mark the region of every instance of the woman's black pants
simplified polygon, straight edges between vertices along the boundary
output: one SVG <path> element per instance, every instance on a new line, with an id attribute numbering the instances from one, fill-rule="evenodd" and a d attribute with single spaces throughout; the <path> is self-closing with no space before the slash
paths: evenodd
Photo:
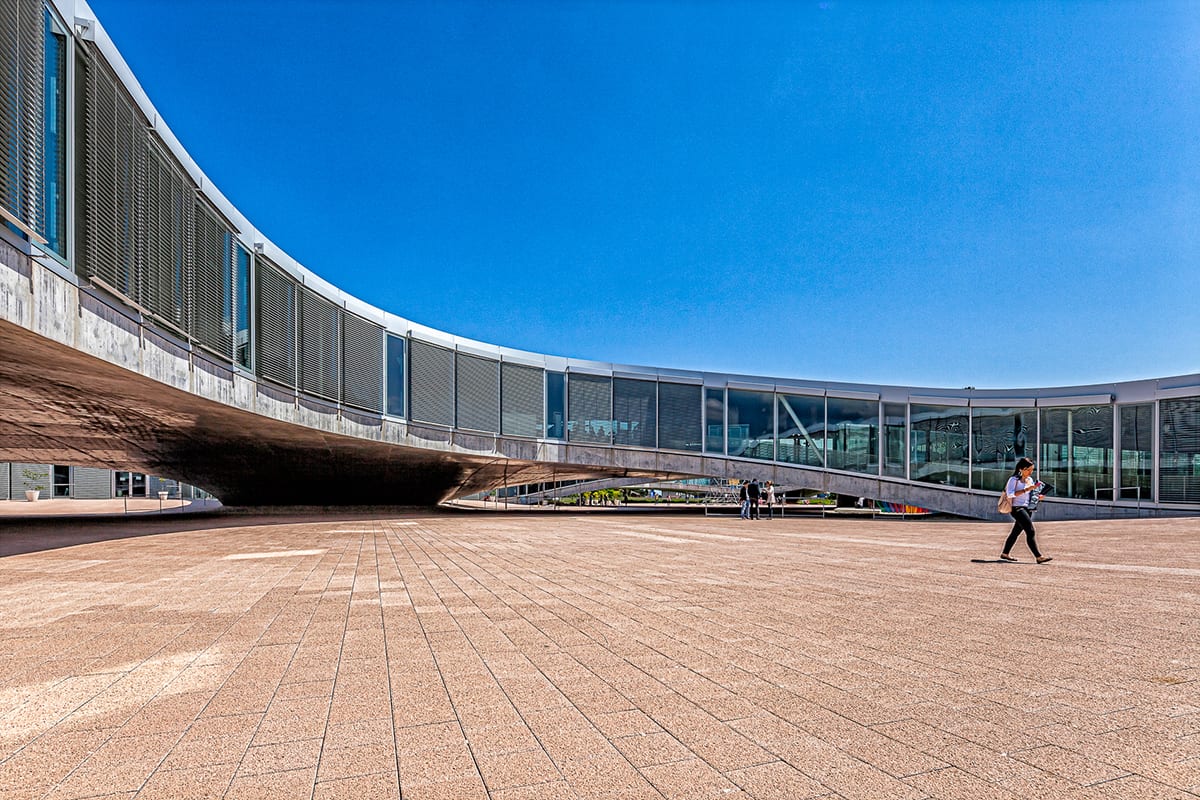
<path id="1" fill-rule="evenodd" d="M 1014 506 L 1010 513 L 1014 521 L 1014 525 L 1005 543 L 1003 553 L 1008 554 L 1015 543 L 1021 531 L 1025 532 L 1028 546 L 1035 558 L 1040 558 L 1041 554 L 1037 547 L 1033 523 L 1029 510 L 1022 506 Z"/>

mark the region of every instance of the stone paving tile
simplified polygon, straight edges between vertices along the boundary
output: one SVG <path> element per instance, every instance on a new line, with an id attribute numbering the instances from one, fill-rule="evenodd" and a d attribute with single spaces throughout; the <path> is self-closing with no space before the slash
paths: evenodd
<path id="1" fill-rule="evenodd" d="M 1004 526 L 974 523 L 788 519 L 756 524 L 718 517 L 463 515 L 142 520 L 35 530 L 42 547 L 15 521 L 0 529 L 0 556 L 0 800 L 79 800 L 103 797 L 376 798 L 415 800 L 530 800 L 662 798 L 1062 798 L 1080 800 L 1200 797 L 1200 670 L 1194 585 L 1200 576 L 1200 525 L 1193 520 L 1044 523 L 1038 533 L 1054 564 L 971 564 L 996 551 Z"/>

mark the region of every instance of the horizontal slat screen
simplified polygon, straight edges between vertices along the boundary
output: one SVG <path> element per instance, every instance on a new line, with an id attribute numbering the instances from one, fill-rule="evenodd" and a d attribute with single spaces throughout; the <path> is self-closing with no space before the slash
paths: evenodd
<path id="1" fill-rule="evenodd" d="M 589 443 L 610 443 L 612 427 L 612 378 L 571 373 L 567 375 L 568 389 L 568 440 L 572 442 Z"/>
<path id="2" fill-rule="evenodd" d="M 496 361 L 459 353 L 456 362 L 456 383 L 457 427 L 472 430 L 493 433 L 499 433 L 499 365 Z"/>
<path id="3" fill-rule="evenodd" d="M 659 448 L 699 452 L 702 448 L 701 396 L 702 387 L 698 385 L 659 383 Z"/>
<path id="4" fill-rule="evenodd" d="M 502 419 L 501 432 L 506 436 L 541 437 L 544 430 L 544 372 L 541 368 L 504 363 L 501 366 L 501 411 Z"/>
<path id="5" fill-rule="evenodd" d="M 383 412 L 383 367 L 384 331 L 382 327 L 368 322 L 351 314 L 343 314 L 343 399 L 346 404 L 371 411 Z"/>
<path id="6" fill-rule="evenodd" d="M 297 317 L 296 304 L 296 288 L 293 281 L 264 259 L 257 260 L 256 278 L 256 332 L 255 339 L 258 349 L 258 375 L 292 388 L 296 387 L 296 346 L 295 338 Z"/>
<path id="7" fill-rule="evenodd" d="M 338 400 L 340 366 L 339 339 L 339 311 L 332 303 L 305 289 L 301 289 L 299 353 L 300 387 L 304 392 L 331 400 Z"/>
<path id="8" fill-rule="evenodd" d="M 410 389 L 409 393 L 410 417 L 413 421 L 454 426 L 454 352 L 416 339 L 409 339 L 409 367 Z"/>
<path id="9" fill-rule="evenodd" d="M 618 378 L 613 381 L 614 444 L 631 446 L 655 447 L 657 443 L 657 383 L 652 381 Z"/>

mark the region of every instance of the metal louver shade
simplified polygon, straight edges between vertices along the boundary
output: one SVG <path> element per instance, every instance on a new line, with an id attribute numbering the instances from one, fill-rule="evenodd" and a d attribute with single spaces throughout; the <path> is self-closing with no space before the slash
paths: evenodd
<path id="1" fill-rule="evenodd" d="M 257 263 L 256 276 L 256 340 L 258 351 L 257 368 L 260 376 L 292 388 L 296 388 L 296 325 L 297 321 L 296 288 L 293 281 L 268 262 L 260 258 Z"/>
<path id="2" fill-rule="evenodd" d="M 508 363 L 502 363 L 501 368 L 501 433 L 507 436 L 538 437 L 544 435 L 544 371 L 539 368 Z"/>
<path id="3" fill-rule="evenodd" d="M 457 427 L 492 433 L 499 433 L 499 363 L 496 361 L 459 353 L 456 362 L 456 393 Z"/>
<path id="4" fill-rule="evenodd" d="M 410 418 L 414 421 L 450 426 L 454 424 L 454 352 L 416 339 L 409 339 L 410 362 L 409 371 L 410 380 L 409 401 Z"/>
<path id="5" fill-rule="evenodd" d="M 340 328 L 339 309 L 330 302 L 305 289 L 300 289 L 300 333 L 298 350 L 300 373 L 300 389 L 307 393 L 335 401 L 339 400 L 340 351 Z"/>
<path id="6" fill-rule="evenodd" d="M 30 227 L 36 227 L 42 219 L 42 127 L 44 123 L 44 97 L 43 92 L 44 50 L 43 3 L 39 0 L 3 0 L 0 4 L 0 72 L 4 73 L 0 86 L 0 129 L 3 151 L 0 155 L 0 204 Z"/>
<path id="7" fill-rule="evenodd" d="M 608 377 L 571 373 L 568 377 L 568 440 L 572 442 L 591 443 L 610 443 L 612 427 L 612 379 Z"/>
<path id="8" fill-rule="evenodd" d="M 652 381 L 617 378 L 613 381 L 614 444 L 647 447 L 655 447 L 657 443 L 657 383 Z"/>
<path id="9" fill-rule="evenodd" d="M 702 387 L 698 385 L 659 383 L 659 446 L 668 449 L 688 451 L 700 451 L 702 447 L 701 399 Z"/>
<path id="10" fill-rule="evenodd" d="M 346 404 L 371 411 L 383 412 L 383 367 L 384 329 L 350 314 L 343 314 L 343 399 Z"/>

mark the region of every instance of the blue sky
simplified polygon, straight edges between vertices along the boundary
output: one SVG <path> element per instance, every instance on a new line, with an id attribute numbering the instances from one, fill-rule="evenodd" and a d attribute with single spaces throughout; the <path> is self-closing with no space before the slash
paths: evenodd
<path id="1" fill-rule="evenodd" d="M 1094 383 L 1200 372 L 1200 10 L 1191 3 L 875 2 L 363 2 L 359 0 L 90 0 L 94 10 L 165 120 L 202 169 L 259 229 L 307 268 L 370 304 L 450 333 L 525 350 L 618 363 L 839 381 L 987 388 Z"/>

